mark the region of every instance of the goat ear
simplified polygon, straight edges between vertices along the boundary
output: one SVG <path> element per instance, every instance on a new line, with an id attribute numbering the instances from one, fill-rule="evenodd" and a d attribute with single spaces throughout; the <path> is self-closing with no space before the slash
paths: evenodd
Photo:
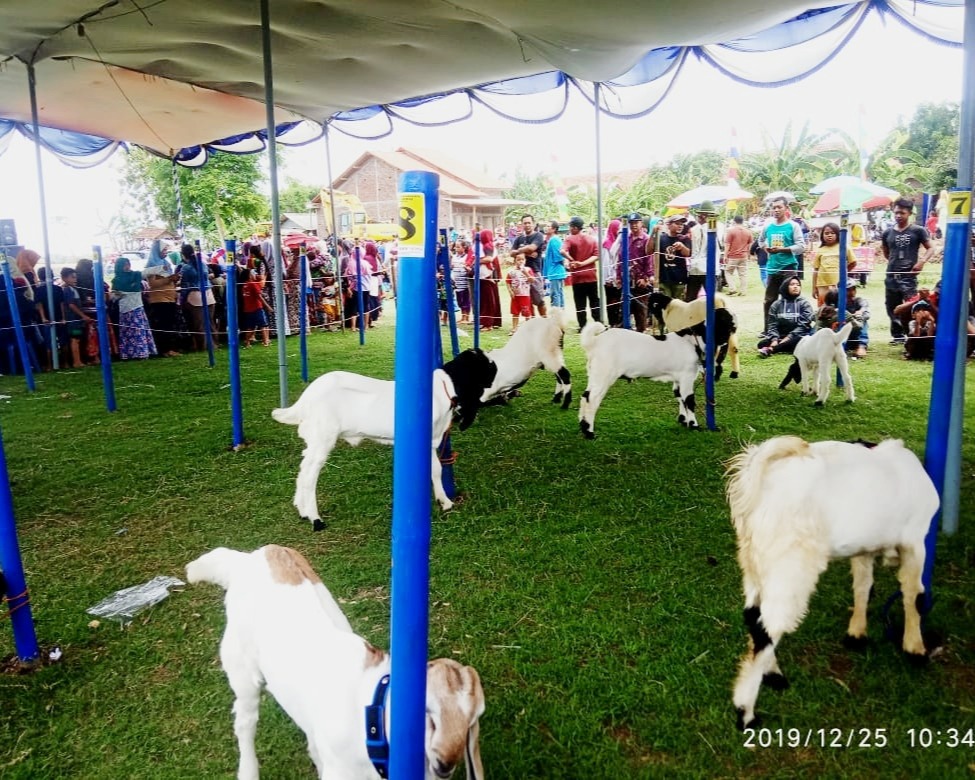
<path id="1" fill-rule="evenodd" d="M 465 754 L 465 768 L 467 780 L 483 780 L 484 776 L 482 763 L 479 746 L 479 720 L 475 720 L 468 730 L 467 739 L 467 744 Z"/>

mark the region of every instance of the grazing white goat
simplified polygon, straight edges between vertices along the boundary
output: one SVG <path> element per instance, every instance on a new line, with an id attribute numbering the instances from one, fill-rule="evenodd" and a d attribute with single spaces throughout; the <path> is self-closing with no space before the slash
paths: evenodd
<path id="1" fill-rule="evenodd" d="M 240 753 L 238 780 L 255 780 L 260 776 L 255 741 L 261 691 L 265 686 L 293 721 L 306 733 L 310 754 L 320 778 L 369 779 L 380 777 L 368 754 L 366 742 L 366 707 L 373 704 L 378 683 L 390 673 L 390 657 L 353 632 L 337 603 L 303 556 L 294 550 L 270 544 L 249 554 L 220 547 L 187 564 L 187 581 L 215 583 L 225 589 L 227 624 L 220 646 L 220 658 L 234 695 L 234 727 Z M 426 778 L 447 778 L 464 758 L 468 780 L 483 778 L 478 739 L 479 718 L 484 711 L 484 696 L 477 670 L 448 659 L 438 659 L 428 663 L 425 748 Z M 388 709 L 383 728 L 389 733 Z"/>
<path id="2" fill-rule="evenodd" d="M 743 656 L 733 695 L 740 728 L 754 727 L 756 702 L 761 684 L 780 690 L 788 685 L 776 662 L 775 649 L 784 634 L 794 632 L 803 619 L 819 577 L 832 558 L 851 558 L 854 605 L 847 631 L 849 645 L 867 641 L 867 604 L 873 580 L 874 557 L 882 552 L 886 561 L 900 560 L 899 577 L 905 614 L 903 651 L 915 659 L 925 655 L 918 604 L 923 597 L 922 573 L 925 559 L 925 537 L 939 504 L 937 492 L 917 457 L 898 440 L 885 440 L 876 445 L 830 441 L 809 443 L 795 436 L 780 436 L 748 447 L 729 462 L 727 494 L 736 535 L 745 601 L 744 621 L 749 633 L 749 648 Z"/>
<path id="3" fill-rule="evenodd" d="M 580 337 L 582 347 L 587 355 L 587 386 L 580 403 L 580 427 L 585 438 L 595 438 L 594 419 L 600 405 L 610 387 L 620 378 L 634 379 L 642 377 L 664 382 L 671 382 L 679 405 L 678 422 L 690 428 L 698 428 L 694 387 L 699 368 L 699 337 L 689 331 L 681 335 L 672 332 L 664 336 L 650 336 L 626 329 L 608 329 L 599 322 L 591 321 L 584 327 Z"/>
<path id="4" fill-rule="evenodd" d="M 662 322 L 670 332 L 677 332 L 692 328 L 706 321 L 706 299 L 700 298 L 687 302 L 672 298 L 662 293 L 654 292 L 648 298 L 648 310 L 658 322 Z M 726 316 L 719 313 L 725 310 L 730 316 L 730 323 L 718 328 L 715 341 L 716 355 L 715 378 L 719 379 L 723 371 L 723 362 L 727 354 L 731 355 L 731 378 L 738 378 L 740 370 L 740 363 L 737 330 L 737 318 L 727 305 L 727 300 L 721 295 L 715 295 L 715 310 L 716 318 Z M 717 337 L 720 333 L 722 341 Z"/>
<path id="5" fill-rule="evenodd" d="M 792 380 L 801 384 L 801 391 L 803 395 L 817 394 L 816 406 L 823 406 L 829 396 L 832 383 L 831 370 L 835 363 L 843 380 L 846 399 L 852 404 L 855 400 L 854 387 L 844 346 L 854 327 L 854 321 L 852 317 L 841 329 L 835 332 L 827 327 L 821 327 L 812 334 L 802 337 L 797 344 L 794 351 L 794 360 L 785 377 L 779 385 L 779 389 L 785 389 Z"/>
<path id="6" fill-rule="evenodd" d="M 486 390 L 481 399 L 484 404 L 494 399 L 501 404 L 524 384 L 539 367 L 556 374 L 556 388 L 551 402 L 561 404 L 562 409 L 568 409 L 572 398 L 570 373 L 566 367 L 563 354 L 563 340 L 565 329 L 562 308 L 552 308 L 546 318 L 532 318 L 523 323 L 504 346 L 486 353 L 497 367 L 497 374 L 491 387 Z"/>
<path id="7" fill-rule="evenodd" d="M 279 422 L 298 426 L 298 434 L 306 443 L 293 502 L 302 518 L 311 519 L 315 531 L 324 529 L 317 506 L 316 487 L 321 470 L 339 438 L 354 446 L 366 439 L 389 445 L 394 444 L 394 413 L 395 383 L 340 370 L 321 375 L 311 383 L 292 406 L 272 410 L 272 417 Z M 441 479 L 442 471 L 437 450 L 450 425 L 456 409 L 460 417 L 459 427 L 463 431 L 473 422 L 484 390 L 493 382 L 496 370 L 493 364 L 481 350 L 469 350 L 434 372 L 431 450 L 432 491 L 444 511 L 454 506 L 444 490 Z"/>

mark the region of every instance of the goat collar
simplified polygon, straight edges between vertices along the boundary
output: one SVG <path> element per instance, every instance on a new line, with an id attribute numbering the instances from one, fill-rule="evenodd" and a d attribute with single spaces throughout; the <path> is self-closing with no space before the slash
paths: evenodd
<path id="1" fill-rule="evenodd" d="M 374 694 L 372 704 L 365 707 L 366 734 L 366 745 L 369 758 L 380 777 L 388 779 L 389 761 L 389 743 L 385 728 L 385 714 L 386 702 L 391 675 L 387 674 L 381 677 L 377 683 Z"/>

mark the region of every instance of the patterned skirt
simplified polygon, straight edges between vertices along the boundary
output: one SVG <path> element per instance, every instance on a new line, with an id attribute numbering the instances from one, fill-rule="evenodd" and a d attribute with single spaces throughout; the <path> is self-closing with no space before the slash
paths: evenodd
<path id="1" fill-rule="evenodd" d="M 140 307 L 131 311 L 122 313 L 119 320 L 119 352 L 121 359 L 145 359 L 158 353 L 152 337 L 149 323 L 144 308 Z"/>

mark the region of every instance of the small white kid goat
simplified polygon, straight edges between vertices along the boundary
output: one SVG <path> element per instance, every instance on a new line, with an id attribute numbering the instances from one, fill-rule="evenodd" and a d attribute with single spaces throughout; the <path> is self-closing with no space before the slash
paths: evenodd
<path id="1" fill-rule="evenodd" d="M 662 322 L 670 332 L 677 332 L 692 328 L 706 321 L 706 298 L 698 298 L 690 302 L 685 302 L 655 291 L 648 298 L 648 310 L 658 322 Z M 719 379 L 723 371 L 723 362 L 727 353 L 731 355 L 731 371 L 729 376 L 733 379 L 738 377 L 740 372 L 740 362 L 737 332 L 737 318 L 727 305 L 727 301 L 723 295 L 715 295 L 716 318 L 722 310 L 730 314 L 730 324 L 718 330 L 717 334 L 722 340 L 715 339 L 716 354 L 715 378 Z"/>
<path id="2" fill-rule="evenodd" d="M 524 385 L 539 367 L 556 374 L 556 386 L 552 402 L 561 404 L 562 409 L 568 409 L 572 398 L 570 371 L 566 368 L 563 353 L 563 341 L 565 329 L 562 308 L 549 309 L 549 316 L 532 318 L 523 323 L 504 346 L 486 353 L 497 367 L 497 374 L 491 387 L 486 390 L 481 399 L 484 404 L 494 400 L 501 404 L 512 396 L 517 389 Z"/>
<path id="3" fill-rule="evenodd" d="M 324 529 L 318 509 L 316 490 L 319 475 L 337 441 L 342 439 L 354 447 L 366 439 L 391 446 L 394 442 L 394 417 L 395 383 L 342 371 L 333 371 L 320 376 L 311 383 L 292 406 L 272 410 L 272 417 L 279 422 L 298 426 L 298 434 L 306 443 L 293 502 L 302 517 L 311 520 L 315 531 Z M 481 350 L 469 350 L 434 372 L 431 450 L 432 491 L 443 510 L 449 510 L 453 505 L 442 486 L 442 472 L 438 449 L 456 411 L 460 415 L 459 429 L 464 430 L 473 422 L 484 390 L 493 382 L 496 370 L 493 364 Z"/>
<path id="4" fill-rule="evenodd" d="M 581 430 L 587 439 L 595 438 L 594 418 L 609 388 L 621 377 L 629 379 L 643 378 L 672 383 L 679 407 L 678 423 L 690 428 L 699 428 L 695 412 L 694 386 L 700 366 L 699 354 L 700 346 L 698 336 L 690 332 L 679 335 L 673 332 L 663 336 L 650 336 L 626 329 L 608 329 L 599 322 L 591 321 L 581 330 L 581 345 L 587 356 L 587 386 L 581 398 L 579 417 Z"/>
<path id="5" fill-rule="evenodd" d="M 255 744 L 261 691 L 264 686 L 308 738 L 308 748 L 319 777 L 349 780 L 372 780 L 380 776 L 369 755 L 366 742 L 366 707 L 373 704 L 378 683 L 390 673 L 390 656 L 354 633 L 337 603 L 303 556 L 289 548 L 269 544 L 249 554 L 220 547 L 187 564 L 188 582 L 210 582 L 225 588 L 227 624 L 220 646 L 220 658 L 234 696 L 234 727 L 240 754 L 238 780 L 255 780 L 260 776 Z M 468 780 L 481 780 L 483 773 L 479 749 L 479 718 L 484 711 L 484 696 L 477 670 L 450 659 L 438 659 L 428 663 L 425 747 L 426 779 L 450 777 L 455 767 L 464 759 Z M 386 734 L 390 733 L 387 708 L 383 724 Z"/>
<path id="6" fill-rule="evenodd" d="M 898 440 L 885 440 L 876 445 L 830 441 L 809 443 L 795 436 L 781 436 L 748 447 L 729 462 L 726 492 L 737 537 L 738 559 L 743 575 L 744 621 L 749 633 L 749 648 L 743 656 L 733 695 L 740 728 L 755 728 L 755 705 L 762 683 L 780 691 L 788 685 L 778 666 L 774 651 L 783 635 L 795 631 L 803 619 L 820 575 L 833 558 L 851 558 L 854 604 L 846 642 L 854 646 L 867 640 L 867 603 L 873 582 L 874 558 L 883 553 L 885 562 L 900 560 L 898 573 L 905 615 L 903 650 L 913 659 L 926 655 L 920 625 L 919 601 L 923 599 L 922 571 L 925 559 L 925 537 L 940 501 L 937 492 L 917 457 Z"/>
<path id="7" fill-rule="evenodd" d="M 852 317 L 841 329 L 834 332 L 828 327 L 821 327 L 812 334 L 802 337 L 797 344 L 794 351 L 794 360 L 785 377 L 779 385 L 779 389 L 785 389 L 791 381 L 801 384 L 801 391 L 803 395 L 817 394 L 816 406 L 823 406 L 829 396 L 832 383 L 831 370 L 834 364 L 838 368 L 843 381 L 846 400 L 852 404 L 855 400 L 854 387 L 844 346 L 851 333 L 855 323 Z"/>

